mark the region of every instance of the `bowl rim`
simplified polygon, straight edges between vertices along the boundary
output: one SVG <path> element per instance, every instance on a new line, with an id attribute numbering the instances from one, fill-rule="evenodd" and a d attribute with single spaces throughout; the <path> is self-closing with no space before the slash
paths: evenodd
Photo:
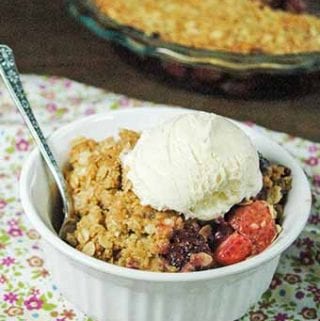
<path id="1" fill-rule="evenodd" d="M 39 216 L 35 207 L 32 203 L 29 190 L 30 182 L 30 178 L 34 162 L 40 158 L 40 152 L 36 146 L 25 161 L 21 172 L 19 185 L 20 191 L 20 197 L 23 208 L 28 218 L 44 240 L 71 260 L 79 264 L 89 267 L 98 272 L 103 273 L 110 274 L 129 279 L 145 281 L 160 282 L 190 282 L 209 279 L 213 279 L 231 275 L 239 274 L 249 270 L 254 269 L 280 255 L 283 251 L 289 247 L 302 231 L 307 221 L 310 212 L 311 204 L 311 190 L 306 176 L 297 161 L 282 147 L 267 137 L 256 131 L 248 127 L 247 130 L 260 139 L 265 140 L 271 145 L 280 150 L 291 163 L 291 169 L 295 171 L 298 178 L 301 192 L 300 194 L 304 209 L 301 218 L 284 238 L 275 242 L 263 252 L 244 261 L 231 265 L 209 270 L 183 273 L 155 272 L 132 269 L 115 265 L 89 256 L 74 248 L 59 238 L 57 234 L 51 231 Z M 137 107 L 130 109 L 112 110 L 105 112 L 83 117 L 77 120 L 71 122 L 54 131 L 49 137 L 53 139 L 57 136 L 73 128 L 77 128 L 89 121 L 93 121 L 104 117 L 108 118 L 114 114 L 140 113 L 161 111 L 164 112 L 172 112 L 176 110 L 188 112 L 197 111 L 190 109 L 167 107 Z M 245 125 L 240 123 L 240 127 Z"/>

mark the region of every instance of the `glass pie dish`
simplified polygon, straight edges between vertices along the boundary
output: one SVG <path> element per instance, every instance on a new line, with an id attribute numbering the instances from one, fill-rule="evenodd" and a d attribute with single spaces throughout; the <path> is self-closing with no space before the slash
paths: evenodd
<path id="1" fill-rule="evenodd" d="M 238 96 L 261 96 L 291 94 L 296 94 L 311 88 L 320 74 L 320 52 L 305 52 L 294 54 L 266 54 L 262 53 L 246 54 L 215 50 L 197 49 L 163 41 L 156 35 L 147 35 L 141 31 L 118 23 L 107 16 L 98 9 L 92 0 L 67 0 L 66 4 L 69 12 L 73 17 L 99 37 L 113 42 L 126 50 L 121 50 L 122 56 L 130 62 L 138 62 L 139 68 L 168 80 L 173 80 L 179 84 L 206 92 L 221 92 Z M 309 0 L 308 7 L 309 13 L 320 16 L 320 4 Z M 132 53 L 136 57 L 132 59 L 128 53 Z"/>

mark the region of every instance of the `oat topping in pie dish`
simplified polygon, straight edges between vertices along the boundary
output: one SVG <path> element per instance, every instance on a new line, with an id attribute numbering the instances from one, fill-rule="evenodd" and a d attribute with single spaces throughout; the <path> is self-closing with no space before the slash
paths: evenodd
<path id="1" fill-rule="evenodd" d="M 219 50 L 238 53 L 257 53 L 282 54 L 320 51 L 320 19 L 304 12 L 304 0 L 204 0 L 200 1 L 190 0 L 133 0 L 129 1 L 123 0 L 114 1 L 108 0 L 93 0 L 99 11 L 122 25 L 128 26 L 143 32 L 149 36 L 159 37 L 164 41 L 194 48 L 202 49 Z"/>
<path id="2" fill-rule="evenodd" d="M 124 160 L 136 150 L 146 134 L 126 129 L 121 129 L 118 137 L 108 137 L 100 142 L 87 138 L 77 138 L 72 144 L 68 166 L 65 170 L 65 176 L 71 192 L 78 221 L 75 231 L 67 235 L 67 242 L 84 253 L 107 262 L 130 268 L 160 272 L 185 272 L 209 269 L 232 264 L 242 261 L 265 250 L 276 238 L 280 231 L 286 198 L 291 188 L 291 171 L 282 165 L 270 162 L 256 151 L 257 157 L 249 160 L 249 167 L 239 161 L 239 149 L 224 151 L 226 157 L 237 159 L 237 164 L 241 164 L 249 174 L 255 173 L 257 179 L 262 181 L 258 185 L 253 181 L 244 185 L 236 179 L 247 179 L 244 173 L 234 178 L 223 166 L 233 164 L 227 161 L 218 168 L 215 162 L 220 156 L 214 152 L 222 150 L 214 147 L 211 153 L 214 172 L 226 173 L 218 179 L 224 181 L 214 185 L 216 190 L 220 186 L 249 188 L 253 192 L 241 194 L 235 188 L 234 193 L 240 196 L 239 200 L 228 196 L 225 190 L 219 194 L 218 207 L 214 201 L 208 203 L 212 209 L 219 209 L 221 215 L 203 216 L 192 215 L 168 208 L 156 208 L 139 198 L 134 187 L 135 180 L 130 181 L 130 163 Z M 230 128 L 216 125 L 225 135 L 225 147 L 232 146 L 231 139 L 226 133 L 232 127 L 238 127 L 227 120 L 223 120 L 229 123 Z M 169 136 L 181 145 L 189 143 L 190 135 L 181 136 L 175 128 L 176 137 Z M 234 202 L 232 206 L 220 207 L 222 201 L 228 202 L 230 198 Z M 212 114 L 200 113 L 204 118 L 207 114 L 208 119 L 223 118 Z M 161 148 L 154 158 L 166 159 Z M 208 135 L 214 138 L 217 133 L 209 130 Z M 144 161 L 139 165 L 152 167 L 150 163 Z M 185 173 L 186 177 L 192 171 L 191 164 Z M 171 180 L 171 176 L 163 172 L 164 179 Z M 177 121 L 192 117 L 182 115 Z M 174 183 L 179 194 L 179 180 Z M 186 180 L 181 180 L 181 184 L 191 184 Z M 194 136 L 201 135 L 193 128 Z M 206 180 L 199 177 L 199 185 Z M 154 141 L 155 145 L 161 145 L 161 141 Z M 207 178 L 211 175 L 208 167 Z M 214 191 L 209 191 L 215 199 Z M 158 132 L 161 127 L 152 130 Z M 148 180 L 144 180 L 144 184 L 149 184 Z M 160 167 L 158 175 L 162 175 Z M 194 167 L 199 165 L 196 161 Z M 197 160 L 197 155 L 192 156 Z M 188 158 L 184 161 L 191 162 Z M 181 186 L 182 191 L 186 186 Z"/>

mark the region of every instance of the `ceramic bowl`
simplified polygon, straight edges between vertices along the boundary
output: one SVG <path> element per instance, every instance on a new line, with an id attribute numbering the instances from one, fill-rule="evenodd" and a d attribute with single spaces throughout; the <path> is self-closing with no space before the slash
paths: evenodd
<path id="1" fill-rule="evenodd" d="M 20 195 L 25 212 L 33 225 L 42 237 L 46 261 L 54 281 L 65 297 L 81 310 L 98 321 L 230 321 L 241 317 L 261 296 L 268 288 L 279 261 L 280 255 L 296 239 L 306 223 L 310 211 L 311 199 L 309 185 L 305 175 L 295 160 L 280 146 L 245 125 L 238 124 L 249 136 L 260 152 L 270 160 L 287 166 L 292 170 L 293 186 L 286 205 L 282 232 L 272 245 L 260 254 L 236 264 L 211 270 L 183 273 L 159 273 L 135 270 L 110 264 L 88 256 L 70 246 L 59 238 L 52 226 L 50 217 L 55 201 L 51 196 L 47 174 L 38 149 L 32 152 L 23 166 L 20 183 Z M 71 141 L 79 136 L 85 136 L 99 140 L 111 135 L 116 135 L 120 127 L 139 131 L 157 124 L 173 116 L 191 111 L 186 109 L 148 107 L 114 111 L 84 118 L 64 126 L 50 136 L 49 142 L 61 168 L 67 161 Z"/>

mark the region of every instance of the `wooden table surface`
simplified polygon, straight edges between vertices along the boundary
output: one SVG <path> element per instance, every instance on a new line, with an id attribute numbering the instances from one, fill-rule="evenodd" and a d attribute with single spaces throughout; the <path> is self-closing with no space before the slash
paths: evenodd
<path id="1" fill-rule="evenodd" d="M 320 142 L 320 90 L 292 98 L 272 99 L 267 100 L 234 98 L 203 94 L 183 89 L 155 78 L 152 73 L 147 74 L 130 64 L 117 53 L 110 44 L 96 37 L 72 19 L 64 8 L 64 2 L 60 0 L 51 1 L 47 0 L 0 0 L 0 43 L 5 43 L 14 49 L 19 70 L 23 73 L 47 74 L 64 76 L 85 83 L 101 87 L 114 92 L 123 94 L 140 99 L 166 104 L 177 105 L 214 112 L 241 120 L 251 120 L 267 127 Z"/>

